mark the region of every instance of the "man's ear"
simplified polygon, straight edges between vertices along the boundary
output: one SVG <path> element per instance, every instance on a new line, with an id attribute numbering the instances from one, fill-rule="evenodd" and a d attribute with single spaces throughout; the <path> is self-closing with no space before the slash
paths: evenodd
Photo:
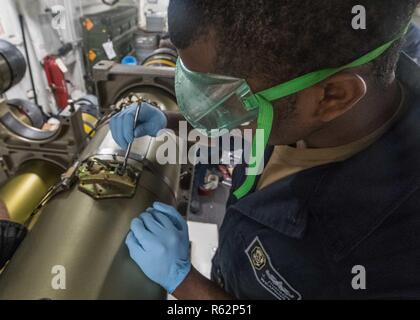
<path id="1" fill-rule="evenodd" d="M 367 85 L 363 78 L 358 75 L 358 74 L 346 72 L 342 72 L 327 79 L 319 84 L 318 85 L 322 90 L 322 96 L 319 102 L 315 117 L 324 122 L 329 122 L 339 117 L 350 110 L 366 95 L 367 89 Z"/>

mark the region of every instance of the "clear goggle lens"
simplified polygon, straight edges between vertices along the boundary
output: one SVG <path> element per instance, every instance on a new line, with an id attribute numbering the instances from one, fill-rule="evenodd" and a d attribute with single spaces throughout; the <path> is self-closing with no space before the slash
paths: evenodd
<path id="1" fill-rule="evenodd" d="M 258 115 L 258 105 L 250 103 L 252 100 L 253 94 L 249 86 L 245 80 L 217 75 L 194 72 L 187 69 L 180 58 L 177 63 L 175 84 L 175 88 L 179 107 L 184 116 L 191 125 L 205 134 L 211 137 L 220 135 L 219 131 L 224 130 L 231 130 L 240 127 L 243 123 L 248 123 L 256 119 Z"/>

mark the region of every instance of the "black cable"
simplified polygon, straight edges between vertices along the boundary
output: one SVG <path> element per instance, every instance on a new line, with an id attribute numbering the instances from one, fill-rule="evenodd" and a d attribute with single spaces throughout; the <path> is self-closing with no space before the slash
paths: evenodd
<path id="1" fill-rule="evenodd" d="M 25 221 L 23 224 L 28 229 L 32 220 L 45 206 L 51 199 L 57 195 L 65 190 L 62 186 L 62 181 L 60 181 L 54 185 L 49 189 L 47 193 L 41 200 L 37 207 L 32 211 L 30 215 Z"/>
<path id="2" fill-rule="evenodd" d="M 19 14 L 19 19 L 21 30 L 24 47 L 26 57 L 29 71 L 30 79 L 33 91 L 35 104 L 39 106 L 38 101 L 36 90 L 35 86 L 34 79 L 32 71 L 30 59 L 28 50 L 27 45 L 26 35 L 24 29 L 24 19 L 22 14 Z"/>
<path id="3" fill-rule="evenodd" d="M 98 121 L 96 124 L 90 131 L 87 135 L 89 139 L 91 139 L 93 134 L 99 130 L 102 126 L 106 124 L 108 120 L 109 120 L 115 115 L 120 111 L 118 111 L 114 110 L 99 120 Z"/>

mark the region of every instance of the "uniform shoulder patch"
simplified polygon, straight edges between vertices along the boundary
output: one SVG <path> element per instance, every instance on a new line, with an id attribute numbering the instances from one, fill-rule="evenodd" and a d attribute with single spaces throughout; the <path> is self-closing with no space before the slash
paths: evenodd
<path id="1" fill-rule="evenodd" d="M 302 300 L 301 294 L 294 289 L 277 271 L 272 264 L 270 257 L 263 246 L 259 238 L 257 236 L 245 251 L 248 257 L 256 278 L 263 288 L 270 292 L 273 296 L 279 300 Z"/>

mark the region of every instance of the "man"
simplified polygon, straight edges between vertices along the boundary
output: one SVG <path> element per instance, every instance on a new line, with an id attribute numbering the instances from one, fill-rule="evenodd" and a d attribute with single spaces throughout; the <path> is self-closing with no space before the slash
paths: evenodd
<path id="1" fill-rule="evenodd" d="M 188 251 L 188 234 L 185 222 L 174 208 L 158 203 L 134 220 L 127 241 L 130 254 L 146 275 L 180 299 L 283 299 L 420 298 L 420 124 L 419 69 L 404 56 L 397 79 L 395 72 L 403 37 L 418 0 L 383 1 L 323 0 L 222 1 L 216 0 L 171 0 L 168 13 L 171 39 L 181 55 L 177 70 L 177 98 L 184 116 L 196 127 L 207 130 L 233 126 L 232 105 L 239 108 L 236 100 L 242 101 L 242 111 L 236 114 L 242 120 L 249 119 L 257 106 L 251 126 L 262 130 L 269 135 L 263 174 L 258 176 L 246 175 L 246 165 L 236 167 L 225 219 L 220 231 L 220 246 L 213 261 L 212 281 L 207 280 L 191 266 Z M 157 134 L 161 128 L 176 126 L 181 117 L 175 114 L 164 114 L 143 103 L 139 123 L 133 128 L 134 108 L 129 108 L 111 121 L 111 129 L 115 139 L 123 148 L 136 137 Z M 220 85 L 213 91 L 204 84 L 222 78 L 214 75 L 221 75 L 242 79 L 241 88 L 249 87 L 248 94 L 241 96 L 233 89 L 228 103 L 223 103 L 226 86 Z M 362 4 L 366 10 L 367 29 L 353 29 L 352 7 Z M 193 113 L 197 110 L 205 112 L 207 124 Z M 200 97 L 203 104 L 188 105 Z M 214 108 L 224 112 L 208 113 Z"/>

